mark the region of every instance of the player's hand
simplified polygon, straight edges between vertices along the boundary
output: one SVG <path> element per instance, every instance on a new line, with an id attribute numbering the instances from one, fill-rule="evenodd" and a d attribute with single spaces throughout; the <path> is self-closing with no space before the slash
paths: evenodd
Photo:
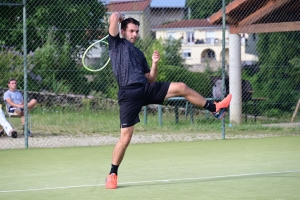
<path id="1" fill-rule="evenodd" d="M 152 62 L 156 63 L 160 60 L 160 56 L 159 51 L 155 50 L 154 51 L 154 52 L 152 56 Z"/>
<path id="2" fill-rule="evenodd" d="M 120 14 L 119 23 L 120 23 L 125 19 L 125 15 L 120 13 L 118 14 Z"/>

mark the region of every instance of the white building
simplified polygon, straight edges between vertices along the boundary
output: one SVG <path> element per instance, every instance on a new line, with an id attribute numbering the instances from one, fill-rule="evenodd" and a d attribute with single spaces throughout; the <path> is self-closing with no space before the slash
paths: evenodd
<path id="1" fill-rule="evenodd" d="M 205 19 L 195 19 L 191 20 L 185 20 L 177 21 L 157 26 L 151 29 L 156 32 L 156 39 L 162 38 L 163 40 L 169 38 L 178 39 L 182 39 L 182 46 L 181 50 L 182 55 L 185 59 L 185 64 L 191 66 L 192 66 L 191 70 L 196 71 L 204 71 L 208 66 L 212 70 L 216 70 L 222 66 L 222 26 L 218 26 L 212 25 Z M 242 60 L 246 63 L 251 63 L 257 61 L 258 59 L 256 55 L 246 53 L 247 35 L 241 40 L 242 55 L 241 53 Z M 228 54 L 229 50 L 228 41 L 228 27 L 226 27 L 226 38 L 225 45 L 226 43 L 225 58 L 226 64 L 230 65 L 228 60 L 229 56 Z"/>

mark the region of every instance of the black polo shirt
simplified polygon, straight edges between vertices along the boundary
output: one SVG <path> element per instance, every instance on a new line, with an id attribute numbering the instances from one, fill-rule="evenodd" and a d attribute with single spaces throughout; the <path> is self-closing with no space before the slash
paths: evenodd
<path id="1" fill-rule="evenodd" d="M 137 48 L 130 42 L 124 38 L 120 38 L 119 34 L 113 38 L 110 34 L 108 38 L 109 46 L 109 55 L 111 60 L 113 72 L 116 79 L 120 88 L 131 85 L 142 84 L 147 84 L 148 82 L 147 78 L 145 77 L 145 73 L 149 73 L 150 70 L 145 57 L 142 51 Z"/>

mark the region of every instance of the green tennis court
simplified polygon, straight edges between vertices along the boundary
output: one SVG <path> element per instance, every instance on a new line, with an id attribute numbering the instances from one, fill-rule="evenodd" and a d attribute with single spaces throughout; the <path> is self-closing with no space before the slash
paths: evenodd
<path id="1" fill-rule="evenodd" d="M 107 190 L 104 186 L 104 179 L 109 171 L 113 146 L 42 149 L 0 150 L 1 173 L 0 177 L 0 199 L 142 199 L 300 199 L 300 137 L 296 136 L 286 137 L 251 139 L 221 140 L 189 142 L 181 142 L 146 144 L 136 144 L 130 145 L 119 171 L 119 188 L 115 190 Z"/>

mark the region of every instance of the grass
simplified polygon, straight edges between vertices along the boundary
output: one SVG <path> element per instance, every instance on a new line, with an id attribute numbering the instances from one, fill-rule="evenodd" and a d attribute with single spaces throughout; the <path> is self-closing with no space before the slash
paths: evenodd
<path id="1" fill-rule="evenodd" d="M 88 135 L 99 134 L 106 135 L 110 134 L 115 135 L 119 135 L 119 119 L 118 110 L 114 109 L 101 110 L 96 112 L 92 112 L 83 110 L 72 111 L 68 110 L 46 110 L 37 109 L 31 114 L 34 133 L 58 135 L 65 134 L 81 135 L 83 134 Z M 220 121 L 215 119 L 211 116 L 201 112 L 194 116 L 194 124 L 191 124 L 190 119 L 185 119 L 185 115 L 180 115 L 178 124 L 175 123 L 174 113 L 164 112 L 162 121 L 163 125 L 159 126 L 157 114 L 149 114 L 147 120 L 147 124 L 144 124 L 144 119 L 143 112 L 141 112 L 140 117 L 141 122 L 136 125 L 136 132 L 143 134 L 164 133 L 168 134 L 171 133 L 175 134 L 178 133 L 197 133 L 201 132 L 210 133 L 220 133 L 222 129 L 222 125 Z M 238 126 L 235 125 L 231 128 L 228 127 L 228 115 L 225 122 L 226 126 L 226 132 L 229 134 L 249 134 L 253 133 L 272 134 L 272 133 L 279 134 L 283 132 L 288 135 L 299 134 L 300 132 L 300 127 L 264 127 L 263 124 L 284 122 L 284 120 L 276 119 L 278 120 L 271 120 L 259 119 L 255 123 L 253 119 L 248 119 L 248 122 L 244 122 Z"/>
<path id="2" fill-rule="evenodd" d="M 55 109 L 49 110 L 36 109 L 31 113 L 32 121 L 32 132 L 36 135 L 40 135 L 45 136 L 49 135 L 53 136 L 60 135 L 86 136 L 99 135 L 106 135 L 119 136 L 119 120 L 118 111 L 114 109 L 101 110 L 96 112 L 81 110 L 74 111 L 70 110 Z M 213 117 L 200 112 L 200 113 L 194 116 L 194 124 L 191 124 L 190 120 L 185 118 L 185 117 L 182 113 L 179 117 L 179 124 L 175 123 L 174 113 L 163 112 L 163 125 L 159 126 L 157 114 L 149 114 L 147 120 L 147 124 L 144 124 L 144 119 L 143 112 L 141 112 L 140 117 L 141 122 L 136 125 L 135 130 L 135 134 L 142 134 L 146 135 L 159 134 L 165 135 L 172 134 L 217 134 L 221 135 L 222 129 L 222 122 L 213 118 Z M 266 120 L 258 119 L 256 123 L 252 118 L 245 122 L 243 121 L 241 125 L 234 125 L 229 128 L 228 115 L 225 122 L 225 128 L 226 137 L 265 137 L 299 135 L 300 133 L 300 126 L 289 127 L 269 126 L 263 126 L 269 123 L 275 124 L 284 121 L 282 120 Z M 12 119 L 13 126 L 21 133 L 20 119 Z"/>
<path id="3" fill-rule="evenodd" d="M 147 199 L 299 199 L 300 157 L 300 137 L 279 137 L 271 138 L 223 140 L 188 142 L 179 142 L 152 144 L 138 144 L 129 146 L 123 162 L 119 169 L 119 188 L 115 190 L 108 190 L 104 188 L 104 179 L 109 170 L 113 146 L 65 148 L 49 149 L 6 150 L 0 151 L 1 163 L 0 168 L 2 172 L 0 182 L 3 187 L 0 190 L 0 199 L 58 199 Z"/>

